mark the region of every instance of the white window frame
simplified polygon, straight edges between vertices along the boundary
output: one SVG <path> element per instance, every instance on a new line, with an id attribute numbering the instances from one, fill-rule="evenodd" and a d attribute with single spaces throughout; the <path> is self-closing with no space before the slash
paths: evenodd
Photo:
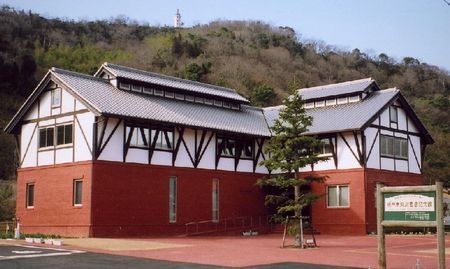
<path id="1" fill-rule="evenodd" d="M 177 182 L 177 177 L 175 176 L 170 176 L 169 179 L 169 223 L 176 223 L 177 221 L 177 187 L 178 189 Z"/>
<path id="2" fill-rule="evenodd" d="M 148 87 L 145 87 L 144 85 L 143 89 L 143 93 L 153 95 L 153 89 Z"/>
<path id="3" fill-rule="evenodd" d="M 307 102 L 304 104 L 304 108 L 306 109 L 309 109 L 314 108 L 314 102 Z"/>
<path id="4" fill-rule="evenodd" d="M 120 82 L 119 84 L 119 88 L 123 90 L 130 90 L 131 88 L 131 84 L 127 83 Z"/>
<path id="5" fill-rule="evenodd" d="M 398 108 L 394 106 L 390 106 L 389 109 L 389 115 L 390 123 L 393 123 L 398 124 Z"/>
<path id="6" fill-rule="evenodd" d="M 27 209 L 32 209 L 34 208 L 35 200 L 35 193 L 36 195 L 35 188 L 36 190 L 34 181 L 26 184 L 26 198 L 25 205 Z M 29 187 L 31 187 L 32 186 L 33 190 L 32 201 L 31 199 L 32 203 L 30 206 Z"/>
<path id="7" fill-rule="evenodd" d="M 348 102 L 348 98 L 346 97 L 340 97 L 338 98 L 337 99 L 337 103 L 338 105 L 343 104 L 349 103 Z"/>
<path id="8" fill-rule="evenodd" d="M 157 96 L 164 96 L 164 90 L 156 89 L 154 89 L 154 95 Z"/>
<path id="9" fill-rule="evenodd" d="M 56 144 L 55 138 L 55 134 L 56 130 L 55 131 L 55 126 L 44 126 L 39 128 L 38 150 L 42 150 L 54 148 Z M 52 145 L 48 145 L 47 137 L 48 139 L 47 132 L 48 132 L 47 129 L 52 129 L 53 131 L 53 133 L 52 137 L 53 141 Z M 42 148 L 40 143 L 41 139 L 41 130 L 47 130 L 45 131 L 45 135 L 46 141 L 45 146 L 42 146 Z"/>
<path id="10" fill-rule="evenodd" d="M 326 106 L 329 106 L 336 105 L 336 99 L 330 99 L 326 100 Z"/>
<path id="11" fill-rule="evenodd" d="M 325 105 L 325 101 L 323 100 L 321 101 L 316 101 L 315 103 L 315 107 L 324 107 Z"/>
<path id="12" fill-rule="evenodd" d="M 73 145 L 74 137 L 74 126 L 73 122 L 71 122 L 69 123 L 59 124 L 55 126 L 54 135 L 54 145 L 57 147 L 65 147 Z M 72 126 L 71 138 L 71 142 L 69 143 L 65 143 L 66 126 L 68 126 L 70 125 Z M 63 136 L 63 140 L 64 140 L 62 144 L 58 144 L 58 127 L 60 127 L 63 126 L 64 132 Z"/>
<path id="13" fill-rule="evenodd" d="M 348 102 L 350 103 L 359 102 L 360 100 L 360 96 L 358 95 L 354 96 L 352 96 L 348 97 Z"/>
<path id="14" fill-rule="evenodd" d="M 331 138 L 323 138 L 319 140 L 323 143 L 320 147 L 318 156 L 321 157 L 328 157 L 332 156 L 333 149 L 332 148 L 332 143 L 330 143 L 330 139 L 333 139 Z M 328 144 L 329 147 L 331 152 L 327 153 L 325 153 L 325 146 L 326 148 Z"/>
<path id="15" fill-rule="evenodd" d="M 136 92 L 141 93 L 142 91 L 142 87 L 140 85 L 136 85 L 132 84 L 131 86 L 131 90 L 134 92 Z"/>
<path id="16" fill-rule="evenodd" d="M 81 179 L 75 179 L 73 182 L 73 206 L 76 207 L 81 207 L 83 204 L 83 180 Z M 80 195 L 80 201 L 77 201 L 78 194 L 77 183 L 81 183 L 81 187 L 79 197 Z"/>
<path id="17" fill-rule="evenodd" d="M 350 186 L 347 184 L 341 184 L 339 185 L 327 185 L 326 195 L 327 199 L 326 198 L 327 208 L 349 208 L 350 206 Z M 341 193 L 340 189 L 345 187 L 348 191 L 348 198 L 347 196 L 348 205 L 340 205 L 340 200 Z M 336 206 L 331 206 L 330 204 L 329 197 L 330 187 L 336 188 Z"/>
<path id="18" fill-rule="evenodd" d="M 56 88 L 51 91 L 51 107 L 53 108 L 57 108 L 61 106 L 62 100 L 62 89 L 60 88 Z"/>

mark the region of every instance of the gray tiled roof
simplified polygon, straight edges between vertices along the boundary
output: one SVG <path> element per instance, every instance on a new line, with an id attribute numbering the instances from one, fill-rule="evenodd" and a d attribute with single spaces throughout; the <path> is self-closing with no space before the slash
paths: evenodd
<path id="1" fill-rule="evenodd" d="M 375 81 L 371 78 L 362 79 L 334 84 L 332 84 L 321 86 L 300 89 L 296 91 L 303 96 L 302 97 L 304 100 L 320 98 L 331 96 L 343 95 L 353 93 L 362 92 L 372 84 L 375 84 Z"/>
<path id="2" fill-rule="evenodd" d="M 312 116 L 313 122 L 307 134 L 314 134 L 339 132 L 349 130 L 359 130 L 375 115 L 399 93 L 398 89 L 394 88 L 373 92 L 370 96 L 359 102 L 344 104 L 340 105 L 328 106 L 306 110 L 308 115 Z M 263 108 L 263 111 L 269 125 L 273 126 L 274 121 L 278 118 L 279 112 L 283 106 L 278 106 L 276 107 Z"/>
<path id="3" fill-rule="evenodd" d="M 194 93 L 204 94 L 218 97 L 236 101 L 243 103 L 250 103 L 247 99 L 238 94 L 235 90 L 228 88 L 188 80 L 145 71 L 109 63 L 104 63 L 102 67 L 111 72 L 114 76 L 153 84 L 168 87 L 185 90 Z"/>
<path id="4" fill-rule="evenodd" d="M 119 90 L 103 79 L 82 74 L 59 69 L 52 69 L 52 74 L 59 79 L 74 91 L 98 112 L 102 114 L 115 115 L 122 117 L 129 117 L 183 125 L 183 126 L 198 127 L 238 133 L 270 137 L 270 132 L 261 109 L 252 107 L 245 105 L 241 105 L 241 110 L 239 111 L 183 101 Z"/>

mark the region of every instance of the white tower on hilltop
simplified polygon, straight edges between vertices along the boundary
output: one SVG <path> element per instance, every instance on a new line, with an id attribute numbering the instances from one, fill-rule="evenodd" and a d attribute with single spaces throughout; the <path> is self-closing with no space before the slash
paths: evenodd
<path id="1" fill-rule="evenodd" d="M 177 12 L 174 17 L 174 27 L 182 27 L 183 24 L 181 20 L 181 15 L 179 11 L 179 9 L 177 9 Z"/>

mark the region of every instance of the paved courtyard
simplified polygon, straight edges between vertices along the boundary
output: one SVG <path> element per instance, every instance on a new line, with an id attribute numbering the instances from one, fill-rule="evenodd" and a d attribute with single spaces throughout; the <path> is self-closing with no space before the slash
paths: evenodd
<path id="1" fill-rule="evenodd" d="M 160 268 L 231 267 L 286 268 L 331 268 L 335 266 L 363 268 L 377 268 L 377 242 L 375 236 L 333 236 L 321 235 L 317 236 L 318 248 L 308 249 L 281 248 L 281 235 L 277 234 L 248 237 L 236 236 L 218 237 L 172 237 L 140 239 L 65 239 L 64 251 L 52 250 L 46 250 L 42 254 L 55 254 L 44 257 L 47 259 L 74 259 L 79 255 L 91 259 L 93 255 L 106 255 L 101 259 L 114 259 L 119 256 L 124 259 L 132 259 L 139 264 L 149 262 L 162 263 L 158 266 L 149 268 Z M 388 268 L 415 268 L 416 263 L 420 262 L 420 268 L 437 268 L 437 239 L 432 235 L 424 236 L 386 236 Z M 446 264 L 450 265 L 450 249 L 446 249 L 447 257 Z M 446 237 L 447 246 L 450 247 L 450 238 Z M 0 269 L 5 261 L 0 257 Z M 293 239 L 289 239 L 286 243 L 291 244 Z M 23 240 L 15 243 L 24 244 Z M 88 267 L 92 268 L 104 268 L 102 267 Z M 63 255 L 58 255 L 61 251 Z"/>

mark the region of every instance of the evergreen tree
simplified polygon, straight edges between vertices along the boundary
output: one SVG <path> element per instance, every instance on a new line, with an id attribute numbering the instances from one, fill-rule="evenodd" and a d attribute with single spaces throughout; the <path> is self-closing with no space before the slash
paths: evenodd
<path id="1" fill-rule="evenodd" d="M 319 199 L 318 195 L 306 190 L 302 187 L 307 186 L 314 182 L 322 182 L 324 178 L 310 176 L 302 178 L 298 176 L 299 169 L 322 160 L 317 153 L 317 148 L 321 146 L 321 142 L 313 136 L 304 135 L 308 128 L 312 123 L 312 118 L 306 114 L 303 106 L 304 102 L 299 94 L 295 93 L 283 101 L 284 106 L 279 113 L 279 117 L 271 128 L 273 135 L 265 150 L 269 157 L 265 160 L 261 162 L 269 171 L 276 172 L 267 177 L 259 180 L 258 185 L 262 187 L 271 187 L 276 189 L 278 193 L 272 194 L 268 194 L 265 198 L 266 204 L 272 204 L 276 206 L 278 215 L 294 214 L 297 218 L 301 216 L 302 209 L 309 205 L 313 201 Z M 301 245 L 299 233 L 296 234 L 296 247 Z"/>

